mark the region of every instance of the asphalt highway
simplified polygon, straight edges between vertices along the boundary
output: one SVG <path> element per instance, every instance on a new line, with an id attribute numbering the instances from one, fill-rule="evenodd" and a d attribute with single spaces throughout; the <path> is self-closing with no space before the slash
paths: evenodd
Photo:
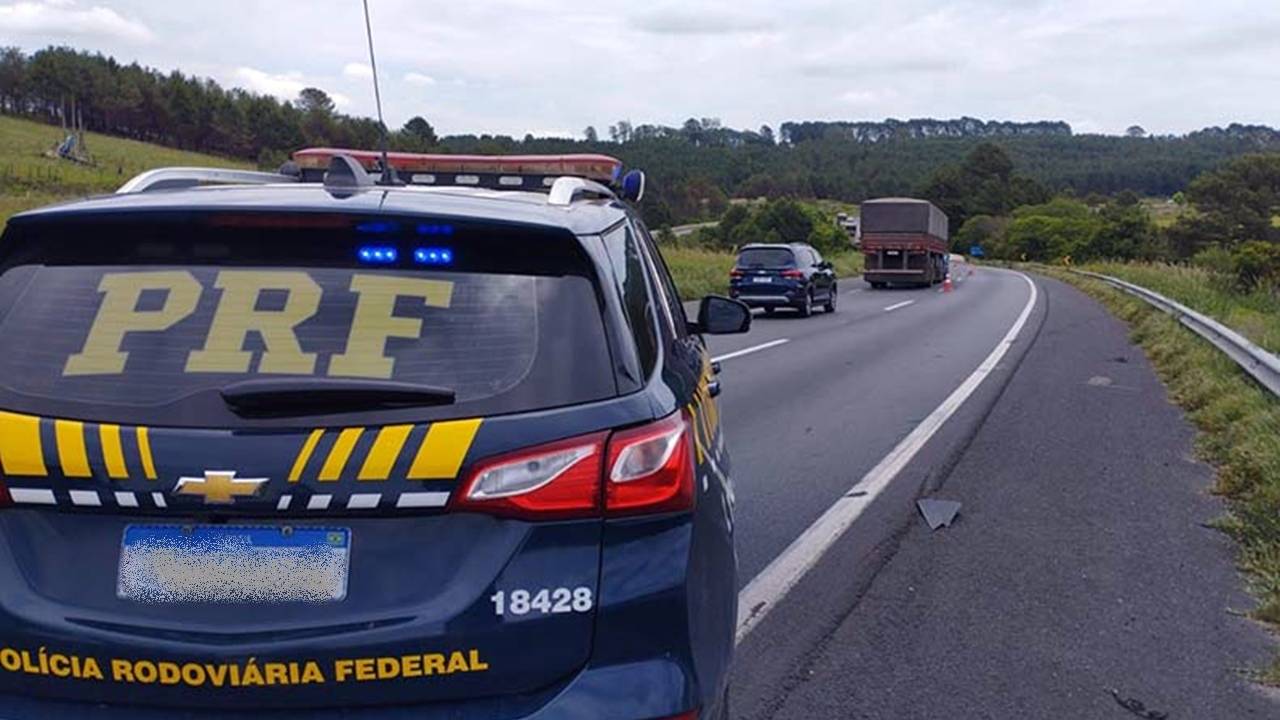
<path id="1" fill-rule="evenodd" d="M 750 334 L 711 340 L 712 354 L 721 359 L 721 414 L 733 460 L 741 583 L 740 642 L 734 677 L 735 718 L 1159 718 L 1280 718 L 1280 699 L 1247 682 L 1241 672 L 1267 663 L 1274 640 L 1235 610 L 1249 608 L 1225 538 L 1203 526 L 1223 510 L 1206 492 L 1213 472 L 1191 459 L 1193 433 L 1120 323 L 1078 292 L 1056 282 L 1002 270 L 960 267 L 955 290 L 872 290 L 859 280 L 843 280 L 838 312 L 804 319 L 788 313 L 757 317 Z M 930 532 L 914 505 L 927 495 L 964 503 L 955 526 Z"/>

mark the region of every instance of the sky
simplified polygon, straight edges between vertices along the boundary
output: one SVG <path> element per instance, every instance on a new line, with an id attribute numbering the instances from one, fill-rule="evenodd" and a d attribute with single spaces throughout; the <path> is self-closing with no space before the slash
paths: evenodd
<path id="1" fill-rule="evenodd" d="M 488 133 L 580 136 L 589 124 L 603 135 L 617 121 L 679 125 L 688 117 L 716 117 L 732 128 L 776 127 L 786 120 L 864 120 L 972 117 L 1000 120 L 1067 120 L 1077 132 L 1121 133 L 1134 123 L 1158 134 L 1176 134 L 1233 122 L 1280 125 L 1280 3 L 1275 0 L 843 0 L 641 0 L 631 3 L 546 0 L 369 0 L 386 120 L 394 128 L 416 114 L 427 118 L 441 134 Z M 124 61 L 213 78 L 220 83 L 291 99 L 306 85 L 322 87 L 347 114 L 374 116 L 375 109 L 360 0 L 0 0 L 0 43 L 32 51 L 53 43 L 102 52 Z"/>

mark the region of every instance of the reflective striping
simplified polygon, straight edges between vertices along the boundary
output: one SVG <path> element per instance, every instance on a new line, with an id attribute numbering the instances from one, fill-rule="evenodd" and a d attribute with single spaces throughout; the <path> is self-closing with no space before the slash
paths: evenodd
<path id="1" fill-rule="evenodd" d="M 153 492 L 151 495 L 154 504 L 159 508 L 167 508 L 167 502 L 163 494 L 159 492 Z"/>
<path id="2" fill-rule="evenodd" d="M 277 511 L 283 511 L 288 510 L 291 505 L 292 499 L 292 495 L 282 495 L 277 504 Z"/>
<path id="3" fill-rule="evenodd" d="M 116 425 L 100 425 L 99 432 L 102 447 L 103 459 L 110 479 L 128 479 L 128 472 L 123 453 L 120 434 L 120 427 Z"/>
<path id="4" fill-rule="evenodd" d="M 40 419 L 35 417 L 0 412 L 0 469 L 8 476 L 44 477 L 49 474 L 44 460 L 40 429 Z"/>
<path id="5" fill-rule="evenodd" d="M 354 494 L 349 497 L 347 505 L 347 509 L 355 510 L 360 509 L 372 509 L 377 508 L 381 500 L 381 494 L 375 493 L 366 493 L 362 494 Z"/>
<path id="6" fill-rule="evenodd" d="M 456 477 L 483 420 L 477 419 L 453 421 L 438 422 L 431 425 L 419 449 L 408 475 L 409 480 L 452 479 Z"/>
<path id="7" fill-rule="evenodd" d="M 440 507 L 447 505 L 450 494 L 446 492 L 416 492 L 414 493 L 402 493 L 397 500 L 396 507 L 401 509 L 410 508 L 417 508 Z"/>
<path id="8" fill-rule="evenodd" d="M 305 442 L 295 461 L 288 478 L 289 482 L 298 482 L 317 445 L 326 431 L 318 429 L 313 431 Z"/>
<path id="9" fill-rule="evenodd" d="M 56 420 L 55 425 L 55 436 L 58 452 L 59 464 L 63 475 L 69 478 L 88 478 L 93 475 L 89 463 L 84 432 L 84 424 L 76 421 Z"/>
<path id="10" fill-rule="evenodd" d="M 380 431 L 370 452 L 358 475 L 358 481 L 379 481 L 388 479 L 413 428 L 411 425 L 385 427 Z"/>
<path id="11" fill-rule="evenodd" d="M 118 491 L 114 493 L 116 503 L 121 507 L 136 508 L 140 506 L 136 495 L 131 492 Z"/>
<path id="12" fill-rule="evenodd" d="M 363 428 L 348 428 L 341 432 L 320 472 L 318 479 L 323 482 L 338 481 L 353 451 L 356 444 L 364 432 Z"/>
<path id="13" fill-rule="evenodd" d="M 77 490 L 71 490 L 70 495 L 71 503 L 76 506 L 91 507 L 102 507 L 102 501 L 99 493 L 95 491 Z"/>
<path id="14" fill-rule="evenodd" d="M 329 508 L 332 499 L 332 495 L 313 495 L 309 500 L 307 506 L 307 510 L 325 510 Z"/>
<path id="15" fill-rule="evenodd" d="M 56 499 L 53 491 L 48 489 L 14 488 L 9 488 L 9 495 L 14 503 L 25 504 L 56 505 Z"/>
<path id="16" fill-rule="evenodd" d="M 145 427 L 136 427 L 136 436 L 138 449 L 145 477 L 149 480 L 157 480 L 157 475 L 153 459 L 149 437 L 149 430 Z"/>

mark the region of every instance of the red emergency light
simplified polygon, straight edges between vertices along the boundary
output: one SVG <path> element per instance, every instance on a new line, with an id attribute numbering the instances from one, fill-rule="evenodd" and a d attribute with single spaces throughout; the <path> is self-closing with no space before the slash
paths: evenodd
<path id="1" fill-rule="evenodd" d="M 413 177 L 439 174 L 489 176 L 536 176 L 545 177 L 568 176 L 579 177 L 609 184 L 615 183 L 621 174 L 622 162 L 614 157 L 598 154 L 520 155 L 499 156 L 428 154 L 389 152 L 387 156 L 389 165 L 408 181 L 416 183 L 433 184 Z M 292 159 L 302 171 L 323 171 L 335 155 L 346 155 L 356 161 L 368 172 L 381 168 L 381 152 L 376 151 L 335 148 L 308 148 L 294 152 Z"/>

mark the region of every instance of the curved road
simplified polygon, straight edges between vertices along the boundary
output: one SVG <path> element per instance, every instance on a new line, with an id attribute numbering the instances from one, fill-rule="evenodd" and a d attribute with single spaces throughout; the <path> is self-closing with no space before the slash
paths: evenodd
<path id="1" fill-rule="evenodd" d="M 1008 271 L 960 265 L 954 293 L 937 289 L 873 291 L 859 280 L 843 280 L 839 311 L 803 319 L 794 314 L 758 315 L 749 335 L 711 339 L 712 354 L 721 359 L 721 415 L 733 460 L 740 575 L 739 650 L 731 686 L 736 719 L 786 718 L 1253 717 L 1280 717 L 1280 698 L 1246 682 L 1240 670 L 1267 666 L 1276 646 L 1265 630 L 1225 608 L 1249 608 L 1234 567 L 1231 544 L 1206 526 L 1223 508 L 1207 494 L 1214 472 L 1190 459 L 1193 434 L 1123 325 L 1078 291 L 1054 281 Z M 936 494 L 965 503 L 955 527 L 930 533 L 916 512 L 915 499 Z"/>

